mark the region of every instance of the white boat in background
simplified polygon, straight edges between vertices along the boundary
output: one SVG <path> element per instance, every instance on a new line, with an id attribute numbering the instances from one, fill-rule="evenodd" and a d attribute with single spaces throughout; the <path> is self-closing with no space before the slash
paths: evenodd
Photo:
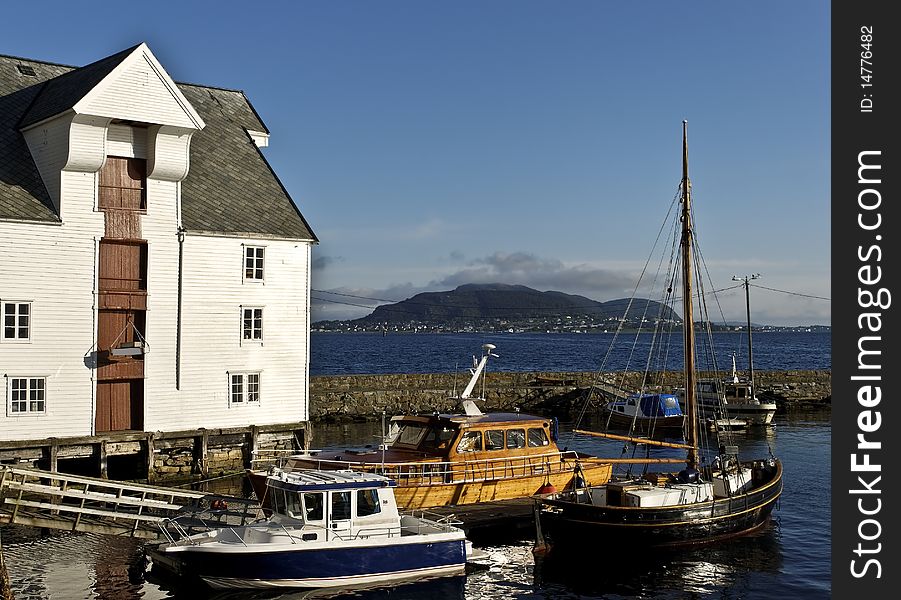
<path id="1" fill-rule="evenodd" d="M 734 354 L 731 377 L 720 379 L 702 379 L 697 382 L 696 392 L 699 409 L 702 417 L 717 421 L 743 421 L 747 427 L 771 425 L 778 406 L 772 402 L 763 402 L 756 396 L 753 381 L 737 376 Z M 680 404 L 684 406 L 684 388 L 679 388 L 673 391 L 679 396 Z"/>
<path id="2" fill-rule="evenodd" d="M 276 469 L 267 478 L 268 494 L 271 500 L 272 515 L 269 519 L 242 526 L 216 526 L 195 534 L 187 534 L 176 519 L 165 521 L 160 525 L 168 541 L 148 552 L 153 564 L 175 575 L 199 580 L 216 589 L 264 588 L 339 588 L 349 586 L 391 584 L 433 577 L 464 575 L 468 557 L 474 553 L 462 530 L 450 524 L 419 515 L 399 513 L 394 496 L 394 481 L 381 475 L 348 471 L 284 471 Z"/>

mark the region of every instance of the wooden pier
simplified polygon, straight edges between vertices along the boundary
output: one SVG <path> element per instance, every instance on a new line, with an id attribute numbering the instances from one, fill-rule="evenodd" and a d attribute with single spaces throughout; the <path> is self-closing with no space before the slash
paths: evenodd
<path id="1" fill-rule="evenodd" d="M 187 490 L 94 478 L 13 466 L 0 466 L 0 522 L 64 530 L 126 536 L 152 540 L 166 540 L 165 527 L 177 516 L 179 526 L 185 530 L 225 525 L 242 525 L 263 515 L 256 500 Z"/>

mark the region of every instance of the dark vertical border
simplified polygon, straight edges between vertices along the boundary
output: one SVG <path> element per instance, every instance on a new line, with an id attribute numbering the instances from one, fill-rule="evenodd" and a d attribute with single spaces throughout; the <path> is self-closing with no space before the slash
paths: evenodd
<path id="1" fill-rule="evenodd" d="M 901 236 L 898 185 L 901 169 L 898 150 L 898 83 L 900 23 L 889 14 L 892 3 L 861 0 L 834 0 L 832 4 L 831 69 L 832 105 L 832 362 L 832 473 L 832 596 L 838 598 L 882 599 L 898 597 L 901 566 L 897 559 L 901 534 L 894 525 L 901 507 L 897 492 L 901 446 L 893 441 L 901 438 L 901 417 L 898 413 L 901 364 L 894 303 L 901 303 L 899 246 Z"/>

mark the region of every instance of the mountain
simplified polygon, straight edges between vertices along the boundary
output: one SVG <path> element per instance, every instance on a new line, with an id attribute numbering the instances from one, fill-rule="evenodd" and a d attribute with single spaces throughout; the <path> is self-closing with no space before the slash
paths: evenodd
<path id="1" fill-rule="evenodd" d="M 467 284 L 450 291 L 421 293 L 397 303 L 379 306 L 370 315 L 353 321 L 360 324 L 409 322 L 438 323 L 484 319 L 502 319 L 509 320 L 586 316 L 602 319 L 623 317 L 629 300 L 625 299 L 598 302 L 582 296 L 553 291 L 542 292 L 525 286 L 500 284 Z M 679 317 L 670 309 L 657 302 L 644 299 L 635 299 L 626 320 L 637 320 L 643 317 L 653 320 L 660 315 L 669 320 L 680 321 Z"/>

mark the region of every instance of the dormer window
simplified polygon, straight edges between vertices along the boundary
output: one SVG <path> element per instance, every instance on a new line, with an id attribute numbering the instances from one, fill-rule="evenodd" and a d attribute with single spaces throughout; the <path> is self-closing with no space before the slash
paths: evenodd
<path id="1" fill-rule="evenodd" d="M 115 209 L 133 211 L 139 211 L 146 210 L 146 159 L 108 156 L 99 173 L 98 198 L 98 208 L 102 210 Z"/>

